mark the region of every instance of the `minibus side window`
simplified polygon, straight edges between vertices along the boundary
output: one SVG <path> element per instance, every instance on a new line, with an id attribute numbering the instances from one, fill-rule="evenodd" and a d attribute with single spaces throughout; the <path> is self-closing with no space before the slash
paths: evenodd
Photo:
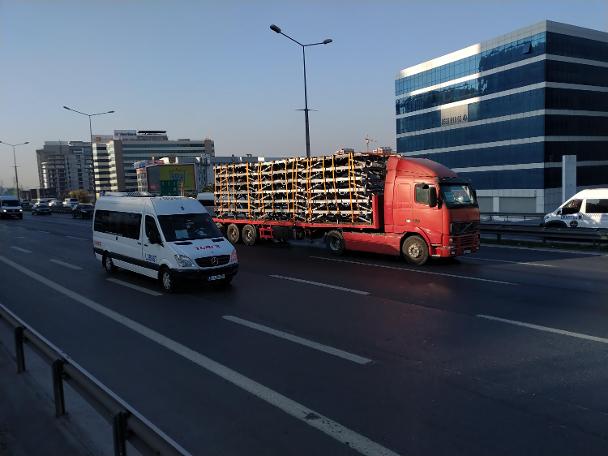
<path id="1" fill-rule="evenodd" d="M 149 241 L 151 241 L 154 239 L 160 240 L 160 234 L 154 218 L 148 215 L 145 218 L 145 233 Z"/>
<path id="2" fill-rule="evenodd" d="M 608 214 L 608 199 L 586 199 L 586 213 L 601 213 Z"/>

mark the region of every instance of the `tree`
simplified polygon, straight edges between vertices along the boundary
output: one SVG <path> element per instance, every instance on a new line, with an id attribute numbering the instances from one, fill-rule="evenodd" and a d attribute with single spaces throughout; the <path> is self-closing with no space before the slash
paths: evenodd
<path id="1" fill-rule="evenodd" d="M 80 203 L 88 203 L 90 200 L 90 196 L 89 194 L 86 190 L 80 189 L 76 190 L 73 190 L 69 192 L 69 197 L 72 198 L 77 198 Z"/>

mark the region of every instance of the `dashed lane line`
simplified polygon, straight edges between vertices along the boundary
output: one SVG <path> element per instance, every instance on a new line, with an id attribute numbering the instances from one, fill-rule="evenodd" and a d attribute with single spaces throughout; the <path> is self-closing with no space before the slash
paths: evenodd
<path id="1" fill-rule="evenodd" d="M 476 317 L 508 324 L 527 328 L 547 332 L 566 336 L 608 344 L 608 339 L 600 337 L 559 329 L 515 320 L 511 320 L 489 315 L 477 314 Z"/>
<path id="2" fill-rule="evenodd" d="M 371 363 L 371 359 L 354 354 L 304 338 L 278 330 L 234 316 L 224 314 L 223 319 L 239 324 L 243 326 L 275 336 L 310 348 L 359 364 L 363 365 Z"/>
<path id="3" fill-rule="evenodd" d="M 66 238 L 77 240 L 81 240 L 85 241 L 89 239 L 81 237 L 80 237 L 69 235 L 65 235 Z"/>
<path id="4" fill-rule="evenodd" d="M 113 283 L 132 289 L 145 293 L 152 296 L 162 296 L 162 293 L 153 290 L 140 286 L 124 281 L 114 278 L 107 278 L 106 280 Z"/>
<path id="5" fill-rule="evenodd" d="M 399 267 L 365 262 L 358 261 L 324 257 L 320 256 L 310 256 L 310 258 L 319 259 L 329 261 L 361 265 L 401 271 L 412 272 L 423 274 L 441 276 L 469 280 L 506 285 L 518 285 L 515 283 L 509 282 L 470 276 L 466 276 L 454 274 L 410 268 Z"/>
<path id="6" fill-rule="evenodd" d="M 322 287 L 343 291 L 357 294 L 362 295 L 369 295 L 369 292 L 360 290 L 343 287 L 324 283 L 320 282 L 312 281 L 291 277 L 279 275 L 269 275 L 273 278 L 286 280 L 301 283 Z"/>
<path id="7" fill-rule="evenodd" d="M 473 261 L 477 260 L 481 261 L 498 262 L 510 264 L 529 266 L 535 267 L 539 267 L 556 268 L 556 265 L 545 264 L 537 262 L 521 262 L 509 260 L 495 259 L 475 257 L 468 257 L 465 259 Z"/>
<path id="8" fill-rule="evenodd" d="M 5 257 L 0 255 L 0 261 L 29 277 L 105 316 L 188 360 L 269 404 L 307 425 L 312 427 L 365 456 L 399 456 L 397 453 L 348 428 L 312 409 L 287 397 L 192 349 L 127 317 L 101 305 L 96 302 L 34 272 Z"/>
<path id="9" fill-rule="evenodd" d="M 76 270 L 81 270 L 84 269 L 78 266 L 56 259 L 50 259 L 49 261 L 55 264 L 60 265 L 69 269 Z"/>
<path id="10" fill-rule="evenodd" d="M 27 249 L 15 246 L 11 246 L 11 248 L 17 251 L 24 253 L 32 253 L 32 251 Z"/>

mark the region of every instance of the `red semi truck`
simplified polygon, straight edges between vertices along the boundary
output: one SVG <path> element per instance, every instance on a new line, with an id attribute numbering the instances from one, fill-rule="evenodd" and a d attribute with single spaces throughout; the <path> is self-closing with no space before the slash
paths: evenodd
<path id="1" fill-rule="evenodd" d="M 451 257 L 476 252 L 479 248 L 479 225 L 480 215 L 475 191 L 468 182 L 446 167 L 430 160 L 391 155 L 383 158 L 380 187 L 369 193 L 369 215 L 352 204 L 355 199 L 355 179 L 359 184 L 365 180 L 356 171 L 352 153 L 341 169 L 348 168 L 348 177 L 343 173 L 342 190 L 335 188 L 340 169 L 335 160 L 337 156 L 323 157 L 317 180 L 313 178 L 314 161 L 322 158 L 285 160 L 278 163 L 223 165 L 216 167 L 215 196 L 216 222 L 231 242 L 253 245 L 260 239 L 284 239 L 289 236 L 319 238 L 324 237 L 330 251 L 339 254 L 346 250 L 371 252 L 392 255 L 401 255 L 411 264 L 422 265 L 431 257 Z M 324 203 L 330 209 L 334 197 L 340 217 L 333 221 L 322 220 L 330 215 L 315 216 L 316 211 L 326 215 Z M 321 188 L 318 194 L 314 193 L 315 181 Z M 371 154 L 356 154 L 360 158 L 369 158 Z M 280 197 L 277 188 L 282 186 L 283 190 Z"/>

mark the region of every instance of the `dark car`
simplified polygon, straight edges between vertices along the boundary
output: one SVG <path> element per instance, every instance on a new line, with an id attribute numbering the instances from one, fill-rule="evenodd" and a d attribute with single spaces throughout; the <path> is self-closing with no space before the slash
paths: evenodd
<path id="1" fill-rule="evenodd" d="M 94 206 L 91 204 L 79 204 L 72 210 L 72 214 L 73 218 L 80 218 L 84 219 L 91 218 L 93 214 L 94 210 Z"/>
<path id="2" fill-rule="evenodd" d="M 48 204 L 44 203 L 40 202 L 42 203 L 36 203 L 32 208 L 32 215 L 51 215 L 51 210 Z"/>

